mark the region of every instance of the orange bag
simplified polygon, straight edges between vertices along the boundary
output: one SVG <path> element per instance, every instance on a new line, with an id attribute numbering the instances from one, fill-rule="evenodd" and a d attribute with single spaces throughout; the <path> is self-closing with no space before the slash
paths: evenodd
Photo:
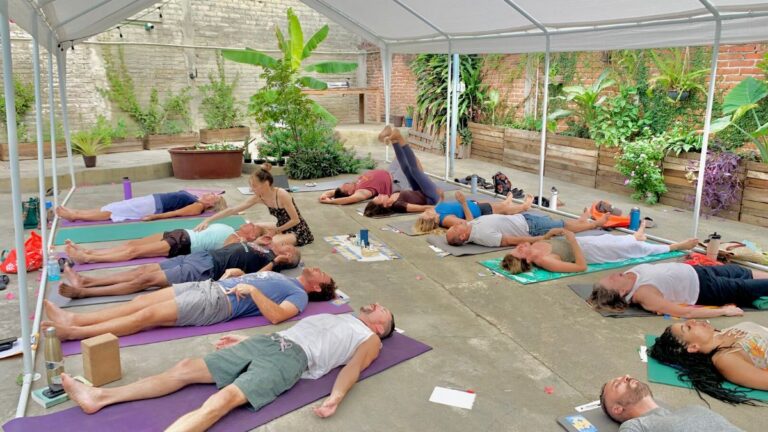
<path id="1" fill-rule="evenodd" d="M 39 269 L 43 266 L 42 245 L 42 238 L 34 231 L 30 231 L 30 237 L 26 240 L 24 245 L 27 271 L 34 271 Z M 17 253 L 14 248 L 4 259 L 0 267 L 0 271 L 10 274 L 14 274 L 17 273 Z"/>

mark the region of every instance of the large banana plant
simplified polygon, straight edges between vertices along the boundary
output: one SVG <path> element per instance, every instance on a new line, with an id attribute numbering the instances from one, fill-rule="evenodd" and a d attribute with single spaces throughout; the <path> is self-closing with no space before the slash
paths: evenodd
<path id="1" fill-rule="evenodd" d="M 561 118 L 568 115 L 575 114 L 585 128 L 593 124 L 597 117 L 597 107 L 603 104 L 606 98 L 602 93 L 606 89 L 614 85 L 615 81 L 609 78 L 610 70 L 605 70 L 591 86 L 567 86 L 562 89 L 566 100 L 575 104 L 575 110 L 558 110 L 550 114 L 548 118 Z"/>
<path id="2" fill-rule="evenodd" d="M 711 123 L 711 133 L 717 133 L 731 126 L 735 127 L 753 142 L 759 151 L 763 162 L 768 164 L 768 119 L 759 119 L 755 110 L 761 100 L 768 96 L 768 84 L 753 77 L 746 77 L 725 96 L 723 103 L 723 114 L 727 114 Z M 751 112 L 755 127 L 745 129 L 743 122 L 738 122 L 741 118 Z"/>

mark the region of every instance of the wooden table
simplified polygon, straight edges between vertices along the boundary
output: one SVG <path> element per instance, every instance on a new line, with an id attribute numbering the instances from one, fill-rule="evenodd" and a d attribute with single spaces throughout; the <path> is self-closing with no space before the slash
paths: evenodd
<path id="1" fill-rule="evenodd" d="M 303 93 L 311 96 L 344 95 L 359 95 L 359 123 L 364 125 L 365 119 L 365 95 L 378 95 L 381 90 L 380 88 L 331 88 L 324 90 L 315 90 L 307 89 L 303 90 Z M 377 113 L 379 110 L 378 98 L 376 98 L 377 108 Z"/>

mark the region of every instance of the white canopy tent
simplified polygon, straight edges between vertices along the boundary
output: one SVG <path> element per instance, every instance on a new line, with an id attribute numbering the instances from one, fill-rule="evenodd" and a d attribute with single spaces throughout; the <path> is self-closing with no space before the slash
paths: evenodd
<path id="1" fill-rule="evenodd" d="M 706 154 L 719 43 L 740 43 L 768 40 L 768 1 L 743 0 L 444 0 L 301 0 L 306 4 L 353 32 L 381 46 L 384 79 L 386 120 L 389 121 L 392 53 L 508 53 L 545 52 L 548 63 L 550 52 L 646 48 L 714 44 L 703 148 Z M 64 204 L 75 189 L 66 105 L 66 50 L 77 42 L 107 30 L 158 1 L 151 0 L 0 0 L 0 25 L 11 172 L 12 202 L 16 249 L 23 250 L 23 233 L 16 120 L 11 77 L 13 73 L 10 39 L 9 19 L 33 36 L 33 61 L 35 85 L 40 199 L 45 200 L 40 84 L 39 44 L 48 51 L 49 103 L 53 109 L 53 55 L 57 60 L 62 124 L 64 128 L 72 187 L 62 202 L 54 195 L 55 204 Z M 29 346 L 31 332 L 28 319 L 27 286 L 24 253 L 18 254 L 20 315 L 24 356 L 24 380 L 16 416 L 24 416 L 33 374 L 34 358 Z M 456 100 L 459 83 L 458 68 L 454 67 L 449 76 L 451 83 L 447 97 L 452 118 L 446 157 L 446 177 L 451 169 L 456 130 Z M 44 268 L 33 328 L 35 332 L 39 326 L 46 275 Z M 700 175 L 694 217 L 694 233 L 697 229 L 703 179 Z M 547 135 L 543 132 L 540 168 L 540 196 L 543 188 L 544 147 Z M 50 246 L 57 224 L 54 218 L 52 232 L 42 234 Z M 547 111 L 548 72 L 545 76 L 544 113 Z M 52 175 L 57 192 L 54 144 Z M 42 227 L 46 225 L 44 206 L 40 206 Z M 54 113 L 52 108 L 50 124 L 54 125 Z"/>

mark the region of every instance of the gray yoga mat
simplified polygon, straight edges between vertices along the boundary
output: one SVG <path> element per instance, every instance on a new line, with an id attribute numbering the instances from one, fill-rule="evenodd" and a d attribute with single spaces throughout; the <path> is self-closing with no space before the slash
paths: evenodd
<path id="1" fill-rule="evenodd" d="M 426 238 L 428 243 L 454 256 L 473 255 L 482 254 L 515 248 L 514 246 L 498 247 L 487 247 L 471 243 L 467 243 L 461 246 L 453 246 L 448 244 L 444 235 L 430 235 Z"/>
<path id="2" fill-rule="evenodd" d="M 419 233 L 414 230 L 415 219 L 410 219 L 406 220 L 399 220 L 391 222 L 387 224 L 392 229 L 409 236 L 418 236 L 427 234 L 425 233 Z"/>

